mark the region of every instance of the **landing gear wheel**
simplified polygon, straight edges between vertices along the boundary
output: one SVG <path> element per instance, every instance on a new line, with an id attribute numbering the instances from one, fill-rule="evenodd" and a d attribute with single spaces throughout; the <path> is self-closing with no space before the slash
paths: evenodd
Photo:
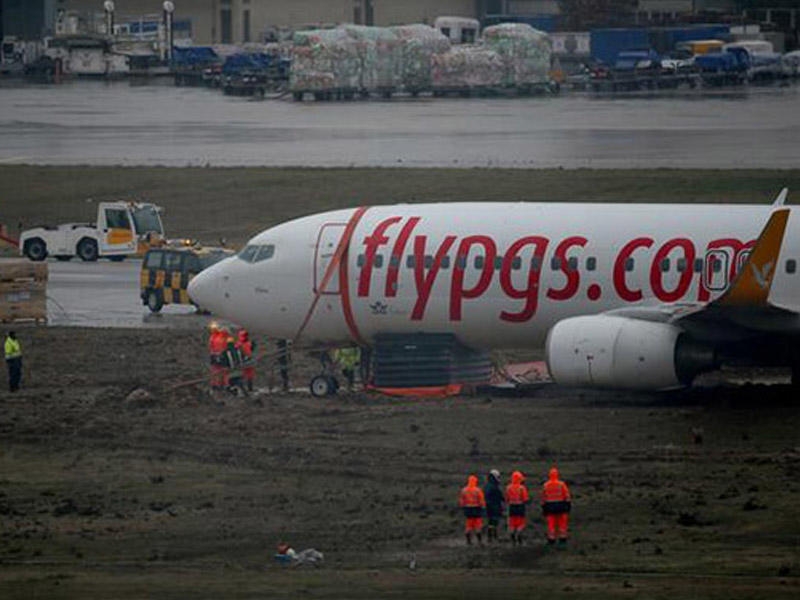
<path id="1" fill-rule="evenodd" d="M 38 238 L 34 238 L 25 244 L 24 254 L 32 261 L 43 261 L 47 256 L 47 250 L 45 242 Z"/>
<path id="2" fill-rule="evenodd" d="M 318 375 L 311 380 L 309 387 L 311 394 L 316 397 L 322 397 L 335 394 L 338 388 L 338 383 L 335 377 L 327 375 Z"/>
<path id="3" fill-rule="evenodd" d="M 96 261 L 98 257 L 98 249 L 96 241 L 89 239 L 82 239 L 77 246 L 77 254 L 83 261 L 90 262 Z"/>
<path id="4" fill-rule="evenodd" d="M 147 297 L 147 305 L 151 312 L 156 313 L 162 309 L 163 305 L 163 300 L 160 294 L 155 290 L 149 290 Z"/>

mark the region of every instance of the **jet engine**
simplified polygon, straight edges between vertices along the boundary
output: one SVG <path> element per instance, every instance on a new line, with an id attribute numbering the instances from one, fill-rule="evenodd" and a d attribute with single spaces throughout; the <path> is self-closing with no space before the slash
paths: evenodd
<path id="1" fill-rule="evenodd" d="M 682 329 L 670 324 L 613 316 L 600 315 L 569 318 L 559 322 L 548 333 L 546 344 L 546 357 L 551 376 L 557 383 L 565 385 L 652 391 L 674 388 L 689 385 L 694 377 L 701 372 L 714 369 L 716 365 L 714 349 L 691 339 Z"/>

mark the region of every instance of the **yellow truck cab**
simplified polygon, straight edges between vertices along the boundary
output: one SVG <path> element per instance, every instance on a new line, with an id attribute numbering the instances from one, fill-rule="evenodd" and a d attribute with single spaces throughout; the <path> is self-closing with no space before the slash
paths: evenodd
<path id="1" fill-rule="evenodd" d="M 217 247 L 179 246 L 178 247 L 165 246 L 158 248 L 152 248 L 144 255 L 140 277 L 140 296 L 144 304 L 153 312 L 159 312 L 164 304 L 192 304 L 187 293 L 188 282 L 202 270 L 234 254 L 233 250 Z"/>

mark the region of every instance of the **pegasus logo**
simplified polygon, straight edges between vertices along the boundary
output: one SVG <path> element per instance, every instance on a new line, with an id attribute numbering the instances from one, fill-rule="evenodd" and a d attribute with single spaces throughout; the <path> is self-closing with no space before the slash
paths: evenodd
<path id="1" fill-rule="evenodd" d="M 772 271 L 775 262 L 769 262 L 764 264 L 760 270 L 753 262 L 751 266 L 756 282 L 762 290 L 766 290 L 770 283 Z"/>

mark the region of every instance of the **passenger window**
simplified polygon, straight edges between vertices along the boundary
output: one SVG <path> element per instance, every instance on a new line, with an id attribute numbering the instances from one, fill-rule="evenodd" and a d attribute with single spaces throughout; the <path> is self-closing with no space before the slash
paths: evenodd
<path id="1" fill-rule="evenodd" d="M 677 260 L 676 267 L 678 272 L 681 273 L 685 272 L 687 264 L 686 263 L 686 259 L 684 258 L 680 258 Z"/>
<path id="2" fill-rule="evenodd" d="M 424 265 L 426 269 L 431 269 L 433 266 L 433 257 L 430 255 L 425 255 L 424 258 Z"/>
<path id="3" fill-rule="evenodd" d="M 463 270 L 466 269 L 466 256 L 462 255 L 459 255 L 456 260 L 456 268 Z"/>
<path id="4" fill-rule="evenodd" d="M 699 273 L 703 271 L 704 262 L 702 258 L 696 258 L 694 262 L 694 271 L 695 273 Z"/>
<path id="5" fill-rule="evenodd" d="M 502 256 L 496 256 L 494 260 L 494 268 L 495 270 L 499 270 L 502 268 L 503 258 Z"/>
<path id="6" fill-rule="evenodd" d="M 149 269 L 157 269 L 161 268 L 163 255 L 163 252 L 159 251 L 152 251 L 148 253 L 147 258 L 145 263 L 145 267 Z"/>
<path id="7" fill-rule="evenodd" d="M 668 272 L 670 269 L 670 259 L 666 258 L 662 260 L 660 264 L 660 268 L 662 272 Z"/>
<path id="8" fill-rule="evenodd" d="M 446 255 L 442 257 L 441 264 L 441 268 L 444 269 L 448 269 L 450 265 L 450 257 Z"/>
<path id="9" fill-rule="evenodd" d="M 567 262 L 568 268 L 568 270 L 572 271 L 576 271 L 578 268 L 578 259 L 575 257 L 570 257 Z"/>
<path id="10" fill-rule="evenodd" d="M 722 269 L 723 264 L 721 259 L 714 257 L 711 259 L 712 269 L 714 273 L 719 273 Z"/>
<path id="11" fill-rule="evenodd" d="M 586 261 L 586 270 L 589 271 L 595 271 L 596 269 L 597 261 L 595 257 L 589 257 Z"/>
<path id="12" fill-rule="evenodd" d="M 258 262 L 270 259 L 274 254 L 275 249 L 274 245 L 265 245 L 260 247 L 256 257 L 253 262 Z"/>
<path id="13" fill-rule="evenodd" d="M 513 258 L 512 263 L 512 269 L 516 270 L 520 270 L 522 265 L 522 261 L 521 257 L 517 256 Z"/>
<path id="14" fill-rule="evenodd" d="M 259 247 L 255 245 L 247 245 L 239 252 L 237 256 L 246 262 L 253 262 L 256 255 Z"/>
<path id="15" fill-rule="evenodd" d="M 415 268 L 416 261 L 414 255 L 408 255 L 406 259 L 406 267 L 409 268 Z"/>
<path id="16" fill-rule="evenodd" d="M 383 264 L 383 255 L 379 255 L 381 254 L 375 256 L 374 263 L 375 268 L 382 268 Z"/>
<path id="17" fill-rule="evenodd" d="M 625 262 L 625 269 L 628 273 L 629 272 L 633 271 L 635 267 L 635 262 L 634 258 L 627 258 Z"/>
<path id="18" fill-rule="evenodd" d="M 539 256 L 534 256 L 531 261 L 531 269 L 534 271 L 540 271 L 542 266 L 542 258 Z"/>
<path id="19" fill-rule="evenodd" d="M 551 268 L 554 272 L 561 269 L 561 258 L 559 257 L 553 257 L 551 261 Z"/>
<path id="20" fill-rule="evenodd" d="M 796 260 L 792 259 L 788 259 L 786 263 L 785 269 L 787 274 L 794 274 L 796 271 L 797 265 Z"/>
<path id="21" fill-rule="evenodd" d="M 476 269 L 482 269 L 484 266 L 485 261 L 485 257 L 481 256 L 476 256 L 474 260 L 474 265 Z"/>
<path id="22" fill-rule="evenodd" d="M 400 266 L 400 261 L 401 263 L 400 257 L 396 255 L 391 255 L 389 262 L 389 266 L 396 268 Z"/>
<path id="23" fill-rule="evenodd" d="M 363 267 L 365 263 L 365 255 L 360 253 L 357 257 L 357 262 L 356 260 L 357 267 Z"/>
<path id="24" fill-rule="evenodd" d="M 165 256 L 165 269 L 168 271 L 180 271 L 180 268 L 182 256 L 179 252 L 168 252 Z"/>

